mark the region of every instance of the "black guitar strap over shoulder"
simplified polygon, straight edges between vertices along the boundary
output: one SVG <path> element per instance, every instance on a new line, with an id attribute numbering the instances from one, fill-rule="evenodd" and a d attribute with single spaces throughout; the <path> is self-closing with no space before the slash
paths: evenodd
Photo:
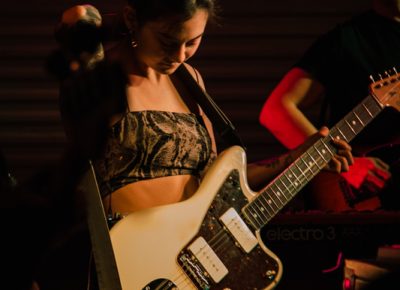
<path id="1" fill-rule="evenodd" d="M 86 205 L 87 222 L 91 241 L 94 260 L 96 269 L 99 290 L 122 290 L 121 283 L 117 267 L 109 231 L 108 225 L 103 206 L 100 193 L 98 186 L 95 172 L 91 161 L 89 161 L 88 168 L 81 180 L 78 186 L 79 191 L 84 194 Z"/>
<path id="2" fill-rule="evenodd" d="M 97 183 L 96 176 L 91 162 L 89 162 L 88 170 L 82 179 L 79 185 L 79 190 L 85 194 L 87 209 L 87 218 L 95 263 L 99 287 L 103 290 L 121 290 L 121 284 L 110 237 L 107 222 L 102 204 L 100 193 Z M 232 123 L 215 103 L 212 99 L 198 84 L 183 64 L 178 69 L 175 74 L 186 88 L 193 96 L 195 101 L 199 104 L 204 111 L 211 120 L 221 138 L 231 146 L 238 145 L 244 148 L 243 144 Z"/>
<path id="3" fill-rule="evenodd" d="M 201 107 L 205 113 L 210 119 L 215 127 L 217 132 L 221 138 L 231 146 L 238 145 L 245 149 L 244 145 L 241 139 L 232 123 L 207 93 L 207 92 L 202 89 L 187 69 L 185 65 L 180 65 L 175 74 L 182 82 L 193 95 L 193 97 Z"/>

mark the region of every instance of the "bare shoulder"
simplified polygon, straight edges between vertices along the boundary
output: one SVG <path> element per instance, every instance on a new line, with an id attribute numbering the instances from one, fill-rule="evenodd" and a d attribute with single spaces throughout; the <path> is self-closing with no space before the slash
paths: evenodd
<path id="1" fill-rule="evenodd" d="M 190 65 L 186 63 L 183 63 L 189 72 L 192 76 L 198 83 L 203 90 L 205 90 L 205 87 L 204 82 L 201 75 L 197 69 Z M 204 118 L 206 125 L 209 130 L 209 132 L 212 132 L 212 125 L 210 121 L 206 115 L 205 114 L 202 108 L 199 105 L 200 115 Z"/>
<path id="2" fill-rule="evenodd" d="M 205 85 L 202 77 L 199 71 L 195 68 L 189 64 L 187 63 L 183 63 L 183 64 L 187 69 L 192 76 L 200 86 L 204 89 L 205 89 Z"/>

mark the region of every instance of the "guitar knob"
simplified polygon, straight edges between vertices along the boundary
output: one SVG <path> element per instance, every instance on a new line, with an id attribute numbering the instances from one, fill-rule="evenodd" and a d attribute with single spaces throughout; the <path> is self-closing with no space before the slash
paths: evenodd
<path id="1" fill-rule="evenodd" d="M 276 273 L 276 271 L 274 270 L 268 270 L 265 274 L 267 278 L 271 280 L 275 277 Z"/>

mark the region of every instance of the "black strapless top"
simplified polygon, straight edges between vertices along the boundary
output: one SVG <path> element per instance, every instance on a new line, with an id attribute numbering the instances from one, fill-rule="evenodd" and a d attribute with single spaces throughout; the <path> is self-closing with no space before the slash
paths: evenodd
<path id="1" fill-rule="evenodd" d="M 181 113 L 149 110 L 145 111 L 128 112 L 125 116 L 110 129 L 103 157 L 94 161 L 94 165 L 99 181 L 100 190 L 103 197 L 130 183 L 153 178 L 178 175 L 194 175 L 200 177 L 216 157 L 216 153 L 212 151 L 211 139 L 205 126 L 202 117 L 193 113 Z"/>

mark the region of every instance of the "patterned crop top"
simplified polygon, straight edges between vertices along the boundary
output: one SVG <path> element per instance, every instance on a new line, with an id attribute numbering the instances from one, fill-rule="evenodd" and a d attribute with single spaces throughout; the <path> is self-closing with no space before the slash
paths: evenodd
<path id="1" fill-rule="evenodd" d="M 93 162 L 99 181 L 100 190 L 103 197 L 130 183 L 153 178 L 178 175 L 194 175 L 200 177 L 216 157 L 212 149 L 210 137 L 201 117 L 193 113 L 181 113 L 149 110 L 129 112 L 110 129 L 103 157 Z"/>

